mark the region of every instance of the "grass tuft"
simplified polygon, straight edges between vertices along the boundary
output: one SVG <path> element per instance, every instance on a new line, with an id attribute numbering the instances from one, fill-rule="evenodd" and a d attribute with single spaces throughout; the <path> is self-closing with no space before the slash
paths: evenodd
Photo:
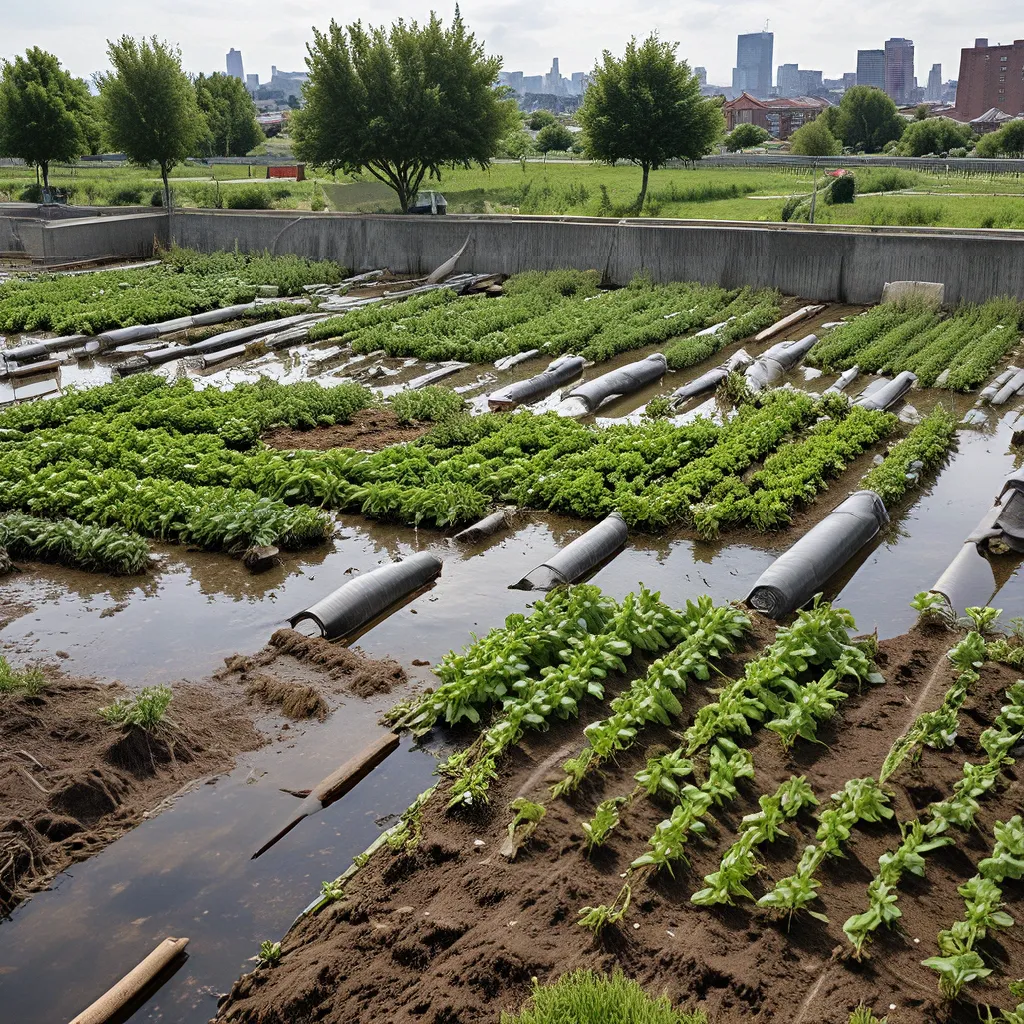
<path id="1" fill-rule="evenodd" d="M 165 719 L 167 710 L 173 696 L 170 687 L 163 685 L 144 687 L 136 696 L 119 698 L 109 705 L 100 708 L 98 712 L 102 720 L 109 724 L 126 728 L 136 726 L 148 732 L 154 731 Z"/>

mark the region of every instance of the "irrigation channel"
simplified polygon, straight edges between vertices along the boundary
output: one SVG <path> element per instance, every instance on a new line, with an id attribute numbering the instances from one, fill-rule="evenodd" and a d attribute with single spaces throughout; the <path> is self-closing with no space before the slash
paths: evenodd
<path id="1" fill-rule="evenodd" d="M 256 752 L 240 754 L 235 770 L 191 787 L 163 810 L 90 859 L 69 869 L 0 924 L 0 1019 L 21 1024 L 47 1024 L 71 1018 L 167 935 L 189 935 L 189 957 L 130 1020 L 204 1022 L 264 939 L 282 937 L 300 910 L 431 783 L 438 759 L 452 752 L 435 736 L 423 747 L 403 735 L 401 748 L 340 802 L 306 821 L 256 861 L 251 854 L 295 807 L 289 790 L 306 788 L 379 733 L 380 713 L 431 681 L 429 665 L 533 603 L 537 596 L 509 586 L 592 524 L 547 513 L 522 512 L 508 529 L 469 546 L 458 545 L 438 530 L 380 525 L 359 516 L 342 515 L 334 539 L 255 576 L 227 556 L 154 543 L 160 565 L 142 578 L 113 578 L 40 564 L 0 583 L 7 624 L 0 628 L 0 645 L 17 661 L 63 662 L 77 675 L 119 680 L 130 688 L 185 679 L 216 687 L 213 675 L 231 655 L 256 653 L 288 618 L 353 576 L 415 552 L 431 552 L 445 563 L 436 583 L 365 631 L 357 643 L 368 656 L 396 658 L 410 676 L 409 687 L 364 699 L 350 694 L 334 702 L 327 720 L 288 724 L 269 714 L 257 722 L 273 739 Z M 828 585 L 825 596 L 851 611 L 862 631 L 876 630 L 882 639 L 903 634 L 917 619 L 909 601 L 939 577 L 1021 458 L 1011 441 L 1020 407 L 1013 401 L 959 432 L 957 449 L 893 515 L 892 522 Z M 619 600 L 644 583 L 675 608 L 705 593 L 718 602 L 742 599 L 763 570 L 808 527 L 842 501 L 871 463 L 871 454 L 860 457 L 790 530 L 760 535 L 748 529 L 706 542 L 681 529 L 655 535 L 633 532 L 623 552 L 600 568 L 591 581 Z M 388 394 L 437 367 L 405 359 L 355 359 L 324 344 L 302 345 L 211 370 L 175 360 L 154 369 L 171 380 L 185 375 L 219 388 L 269 375 L 281 383 L 312 378 L 328 383 L 356 375 Z M 443 381 L 483 412 L 489 391 L 540 372 L 546 363 L 536 359 L 499 373 L 487 364 L 459 368 Z M 637 421 L 643 405 L 708 371 L 705 362 L 601 407 L 598 422 Z M 107 382 L 121 354 L 72 361 L 45 372 L 38 392 Z M 916 389 L 907 398 L 920 415 L 940 401 L 961 417 L 975 404 L 975 396 Z M 994 604 L 1013 613 L 1024 608 L 1024 576 L 1012 561 Z M 798 339 L 855 309 L 832 305 L 772 340 Z M 817 394 L 837 376 L 799 366 L 781 381 Z M 657 351 L 653 346 L 617 356 L 600 367 L 611 371 Z M 712 362 L 728 361 L 749 340 L 726 346 Z M 557 392 L 532 408 L 556 408 Z"/>

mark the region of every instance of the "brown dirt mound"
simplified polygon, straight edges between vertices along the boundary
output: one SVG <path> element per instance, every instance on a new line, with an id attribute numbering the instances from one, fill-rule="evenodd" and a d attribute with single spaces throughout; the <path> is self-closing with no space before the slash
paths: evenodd
<path id="1" fill-rule="evenodd" d="M 279 706 L 285 715 L 294 719 L 306 719 L 314 717 L 321 721 L 325 720 L 329 713 L 329 707 L 319 691 L 312 685 L 290 682 L 265 674 L 255 674 L 249 678 L 246 687 L 247 695 L 260 701 L 265 704 Z"/>
<path id="2" fill-rule="evenodd" d="M 265 434 L 262 439 L 271 448 L 282 449 L 327 450 L 338 447 L 346 447 L 369 451 L 374 451 L 422 436 L 433 425 L 429 423 L 401 424 L 393 411 L 388 408 L 370 408 L 357 411 L 349 423 L 303 430 L 286 427 L 277 428 Z"/>
<path id="3" fill-rule="evenodd" d="M 36 696 L 0 696 L 0 915 L 5 914 L 32 892 L 44 888 L 54 875 L 94 853 L 139 823 L 151 808 L 193 780 L 229 769 L 236 753 L 259 747 L 265 741 L 250 721 L 206 688 L 176 685 L 166 728 L 152 737 L 139 730 L 126 731 L 103 723 L 96 710 L 126 692 L 124 688 L 71 679 L 51 669 L 47 686 Z"/>
<path id="4" fill-rule="evenodd" d="M 506 834 L 509 801 L 520 794 L 542 799 L 560 774 L 558 747 L 579 748 L 583 724 L 602 715 L 594 703 L 584 706 L 580 721 L 528 735 L 502 765 L 488 806 L 446 816 L 444 788 L 423 812 L 423 840 L 411 855 L 381 850 L 350 884 L 348 897 L 303 922 L 284 938 L 282 962 L 239 979 L 221 1009 L 218 1021 L 269 1024 L 309 1020 L 438 1024 L 493 1024 L 502 1008 L 518 1006 L 529 993 L 531 976 L 547 982 L 577 966 L 608 970 L 618 965 L 654 992 L 667 994 L 678 1006 L 702 1006 L 714 1024 L 771 1021 L 793 1024 L 844 1024 L 862 1000 L 895 1024 L 977 1021 L 977 1008 L 969 999 L 1005 1005 L 1006 980 L 1022 973 L 1024 930 L 1002 930 L 984 951 L 994 975 L 967 990 L 967 999 L 951 1008 L 939 1000 L 935 976 L 919 962 L 936 951 L 936 933 L 964 914 L 958 891 L 991 841 L 991 825 L 1019 811 L 1018 774 L 1007 769 L 1008 786 L 983 798 L 978 831 L 929 856 L 927 879 L 910 879 L 901 885 L 902 930 L 880 930 L 864 963 L 832 957 L 846 945 L 841 924 L 866 906 L 866 889 L 880 854 L 900 841 L 896 822 L 857 827 L 842 858 L 825 863 L 816 909 L 829 915 L 827 924 L 805 916 L 780 920 L 746 901 L 735 907 L 700 908 L 689 901 L 704 875 L 716 869 L 744 814 L 757 810 L 757 798 L 793 774 L 806 774 L 822 802 L 851 778 L 876 774 L 889 746 L 914 716 L 920 695 L 923 709 L 937 706 L 954 673 L 944 655 L 956 637 L 936 629 L 918 629 L 881 645 L 878 661 L 888 683 L 850 695 L 837 718 L 818 733 L 823 744 L 798 743 L 788 755 L 772 732 L 760 728 L 748 742 L 757 772 L 756 784 L 742 783 L 740 798 L 709 816 L 706 839 L 692 838 L 689 862 L 653 878 L 633 877 L 633 903 L 626 920 L 597 939 L 575 924 L 580 907 L 612 902 L 631 863 L 667 810 L 654 799 L 636 800 L 607 845 L 586 856 L 580 823 L 590 818 L 598 800 L 629 791 L 649 749 L 676 744 L 669 729 L 645 729 L 642 743 L 588 781 L 568 800 L 554 800 L 530 842 L 511 864 L 497 854 Z M 979 755 L 978 737 L 1018 673 L 988 664 L 962 713 L 960 735 L 953 751 L 925 750 L 918 765 L 907 766 L 890 781 L 897 817 L 906 820 L 928 801 L 950 793 L 965 760 Z M 804 844 L 814 841 L 815 820 L 805 815 L 787 826 L 788 837 L 762 848 L 767 870 L 748 884 L 757 897 L 794 868 Z M 708 698 L 705 687 L 695 685 L 683 699 L 683 722 Z M 1024 892 L 1020 883 L 1008 882 L 1011 902 Z M 734 658 L 721 667 L 730 674 L 741 666 Z"/>
<path id="5" fill-rule="evenodd" d="M 271 636 L 270 645 L 298 661 L 323 667 L 332 678 L 343 683 L 346 689 L 359 696 L 365 697 L 379 693 L 388 693 L 395 687 L 407 683 L 407 676 L 402 666 L 390 658 L 372 659 L 356 651 L 321 638 L 308 637 L 292 629 L 280 629 Z"/>

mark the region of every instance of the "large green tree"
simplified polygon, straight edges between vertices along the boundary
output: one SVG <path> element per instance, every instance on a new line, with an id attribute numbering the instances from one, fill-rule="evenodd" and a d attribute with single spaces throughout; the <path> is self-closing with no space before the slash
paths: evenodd
<path id="1" fill-rule="evenodd" d="M 217 73 L 207 77 L 201 74 L 195 80 L 197 102 L 205 117 L 209 132 L 204 148 L 209 156 L 244 156 L 265 140 L 265 136 L 256 120 L 256 109 L 250 96 L 241 80 L 229 75 Z"/>
<path id="2" fill-rule="evenodd" d="M 973 142 L 974 136 L 970 125 L 942 117 L 932 117 L 912 122 L 906 128 L 896 148 L 897 155 L 918 157 L 930 154 L 941 154 L 955 148 L 969 148 Z"/>
<path id="3" fill-rule="evenodd" d="M 568 150 L 572 147 L 574 140 L 573 133 L 565 126 L 554 122 L 541 128 L 536 137 L 535 144 L 537 150 L 545 155 L 550 151 L 563 152 Z"/>
<path id="4" fill-rule="evenodd" d="M 108 41 L 108 55 L 113 70 L 97 77 L 100 90 L 100 103 L 108 143 L 113 150 L 123 152 L 133 164 L 143 166 L 158 165 L 163 183 L 164 205 L 169 206 L 169 172 L 174 166 L 198 152 L 208 134 L 208 128 L 197 101 L 195 87 L 182 69 L 180 50 L 154 38 L 139 41 L 126 36 L 115 42 Z"/>
<path id="5" fill-rule="evenodd" d="M 833 156 L 841 154 L 842 145 L 829 130 L 825 118 L 820 116 L 806 123 L 794 132 L 789 141 L 791 153 L 799 155 L 812 156 Z"/>
<path id="6" fill-rule="evenodd" d="M 298 156 L 308 162 L 350 172 L 365 170 L 395 190 L 402 212 L 406 212 L 427 173 L 439 178 L 444 167 L 488 166 L 502 138 L 521 124 L 515 105 L 495 88 L 501 58 L 487 56 L 457 12 L 449 28 L 434 14 L 425 25 L 398 20 L 391 28 L 365 28 L 358 22 L 344 29 L 333 21 L 326 33 L 315 30 L 307 61 L 310 77 L 303 90 L 305 106 L 292 117 L 292 134 Z"/>
<path id="7" fill-rule="evenodd" d="M 855 86 L 845 93 L 838 107 L 825 112 L 828 126 L 834 135 L 847 147 L 871 153 L 881 152 L 886 143 L 901 139 L 907 125 L 906 120 L 898 113 L 895 103 L 880 89 L 870 86 Z"/>
<path id="8" fill-rule="evenodd" d="M 731 153 L 758 146 L 771 138 L 770 133 L 761 126 L 750 123 L 740 123 L 725 138 L 726 147 Z"/>
<path id="9" fill-rule="evenodd" d="M 978 157 L 997 157 L 1002 156 L 1018 158 L 1024 156 L 1024 120 L 1015 120 L 1006 124 L 997 131 L 982 136 L 977 143 L 976 150 Z"/>
<path id="10" fill-rule="evenodd" d="M 35 46 L 10 62 L 4 62 L 0 82 L 0 153 L 19 158 L 41 170 L 44 185 L 48 187 L 50 162 L 71 162 L 91 149 L 90 137 L 95 131 L 92 105 L 87 86 L 64 70 L 55 56 Z"/>
<path id="11" fill-rule="evenodd" d="M 701 97 L 699 81 L 685 62 L 676 58 L 677 43 L 662 42 L 654 33 L 640 44 L 633 38 L 620 59 L 605 50 L 601 63 L 596 67 L 577 118 L 586 135 L 589 156 L 612 164 L 623 159 L 642 167 L 642 181 L 636 209 L 642 211 L 651 171 L 676 158 L 696 160 L 705 154 L 724 133 L 724 120 L 717 101 Z"/>

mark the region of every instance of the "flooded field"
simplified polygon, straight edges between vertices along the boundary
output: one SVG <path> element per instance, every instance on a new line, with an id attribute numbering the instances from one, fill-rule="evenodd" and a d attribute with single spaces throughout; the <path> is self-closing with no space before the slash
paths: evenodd
<path id="1" fill-rule="evenodd" d="M 437 762 L 468 741 L 466 733 L 435 730 L 422 744 L 403 734 L 402 745 L 347 797 L 306 820 L 257 861 L 251 854 L 287 820 L 297 801 L 288 791 L 307 789 L 382 732 L 381 714 L 437 681 L 428 666 L 535 604 L 536 595 L 509 587 L 592 525 L 582 519 L 522 508 L 507 529 L 475 545 L 456 544 L 451 530 L 393 525 L 348 513 L 336 515 L 334 535 L 325 542 L 282 553 L 277 565 L 253 575 L 238 558 L 181 544 L 151 542 L 156 564 L 143 576 L 116 577 L 20 559 L 21 572 L 0 578 L 0 647 L 14 664 L 57 663 L 78 676 L 119 681 L 132 690 L 186 680 L 236 700 L 216 674 L 233 655 L 254 655 L 295 614 L 354 577 L 422 551 L 444 562 L 438 579 L 362 632 L 353 643 L 370 658 L 394 657 L 410 678 L 406 687 L 370 697 L 328 693 L 329 718 L 290 723 L 261 709 L 252 711 L 268 745 L 239 755 L 235 769 L 196 782 L 167 807 L 91 858 L 74 866 L 0 922 L 0 1016 L 24 1024 L 70 1018 L 127 971 L 165 936 L 190 936 L 189 957 L 130 1020 L 206 1022 L 264 939 L 280 939 L 308 903 L 435 781 Z M 1021 404 L 1013 401 L 960 426 L 954 450 L 892 509 L 892 522 L 827 583 L 823 598 L 851 611 L 859 631 L 892 643 L 892 658 L 919 618 L 910 601 L 937 580 L 1023 459 L 1014 441 Z M 703 541 L 689 525 L 631 533 L 625 547 L 589 580 L 619 602 L 645 584 L 674 609 L 707 594 L 715 603 L 740 602 L 775 559 L 850 494 L 887 445 L 879 442 L 851 460 L 842 474 L 783 530 L 760 533 L 748 527 Z M 330 340 L 242 358 L 213 370 L 190 358 L 163 363 L 154 373 L 222 389 L 267 377 L 284 384 L 312 380 L 328 386 L 357 381 L 390 396 L 440 364 L 378 354 L 353 354 L 349 346 Z M 105 384 L 135 351 L 65 361 L 36 378 L 0 383 L 0 403 Z M 603 427 L 643 423 L 642 409 L 741 350 L 762 352 L 747 339 L 724 345 L 714 357 L 601 406 L 595 422 Z M 442 380 L 481 414 L 494 388 L 540 373 L 548 360 L 538 357 L 502 371 L 485 362 L 462 367 Z M 997 592 L 972 594 L 973 603 L 1004 608 L 1007 619 L 1024 611 L 1024 586 L 1017 557 L 993 559 Z M 909 426 L 941 404 L 960 419 L 976 404 L 976 395 L 915 388 L 895 410 Z M 772 340 L 800 339 L 861 310 L 832 304 Z M 837 374 L 800 366 L 779 382 L 819 396 Z M 715 397 L 689 403 L 672 421 L 682 426 L 705 414 L 722 423 L 730 411 Z M 663 346 L 649 345 L 619 354 L 585 372 L 588 378 L 642 359 Z M 475 838 L 494 822 L 480 818 L 449 840 L 472 854 Z M 531 407 L 536 413 L 556 408 L 561 389 Z M 883 376 L 864 374 L 850 390 L 855 395 Z M 785 298 L 783 315 L 803 304 Z"/>

